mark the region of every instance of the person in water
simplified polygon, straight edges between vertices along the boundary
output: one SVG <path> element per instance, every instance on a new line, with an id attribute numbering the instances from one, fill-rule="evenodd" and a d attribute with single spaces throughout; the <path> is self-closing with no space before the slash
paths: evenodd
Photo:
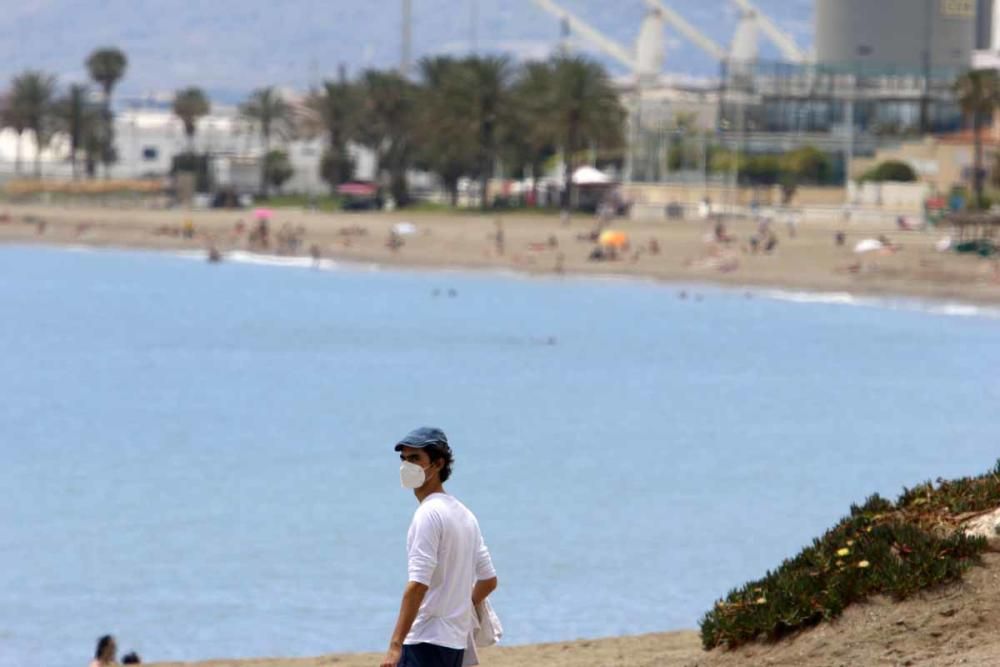
<path id="1" fill-rule="evenodd" d="M 497 587 L 496 573 L 475 515 L 454 497 L 446 493 L 443 484 L 452 475 L 453 455 L 446 436 L 439 428 L 422 427 L 412 431 L 394 446 L 401 459 L 400 476 L 402 487 L 413 490 L 419 505 L 413 517 L 407 536 L 408 577 L 397 620 L 382 667 L 461 667 L 473 629 L 472 623 L 475 606 L 484 601 Z"/>
<path id="2" fill-rule="evenodd" d="M 94 660 L 90 663 L 89 667 L 105 667 L 116 664 L 117 647 L 114 637 L 109 634 L 99 637 L 95 651 Z"/>

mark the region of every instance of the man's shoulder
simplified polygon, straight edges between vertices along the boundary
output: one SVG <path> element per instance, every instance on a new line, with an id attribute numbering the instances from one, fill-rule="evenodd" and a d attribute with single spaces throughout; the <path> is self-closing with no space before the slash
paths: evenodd
<path id="1" fill-rule="evenodd" d="M 420 504 L 415 513 L 414 518 L 435 516 L 445 520 L 456 516 L 465 515 L 473 516 L 471 512 L 463 503 L 453 496 L 441 493 L 435 493 L 428 497 Z"/>

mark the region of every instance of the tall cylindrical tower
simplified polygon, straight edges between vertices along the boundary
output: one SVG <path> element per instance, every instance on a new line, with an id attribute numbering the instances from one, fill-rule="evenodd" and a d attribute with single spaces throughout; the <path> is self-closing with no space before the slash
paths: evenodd
<path id="1" fill-rule="evenodd" d="M 902 70 L 913 70 L 969 67 L 975 42 L 977 0 L 816 0 L 816 43 L 817 61 L 822 64 L 865 65 Z"/>

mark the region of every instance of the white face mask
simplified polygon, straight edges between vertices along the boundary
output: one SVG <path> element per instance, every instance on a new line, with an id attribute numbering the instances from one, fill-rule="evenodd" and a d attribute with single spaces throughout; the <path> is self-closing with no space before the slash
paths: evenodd
<path id="1" fill-rule="evenodd" d="M 403 461 L 400 467 L 400 478 L 402 487 L 408 489 L 416 489 L 422 487 L 426 480 L 426 472 L 422 467 L 414 463 Z"/>

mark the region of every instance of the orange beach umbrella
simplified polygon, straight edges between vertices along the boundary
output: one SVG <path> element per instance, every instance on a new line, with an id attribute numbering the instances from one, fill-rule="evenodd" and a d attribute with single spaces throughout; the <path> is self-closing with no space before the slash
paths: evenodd
<path id="1" fill-rule="evenodd" d="M 618 248 L 623 248 L 629 245 L 629 239 L 627 234 L 618 230 L 605 230 L 599 237 L 598 241 L 600 245 Z"/>

